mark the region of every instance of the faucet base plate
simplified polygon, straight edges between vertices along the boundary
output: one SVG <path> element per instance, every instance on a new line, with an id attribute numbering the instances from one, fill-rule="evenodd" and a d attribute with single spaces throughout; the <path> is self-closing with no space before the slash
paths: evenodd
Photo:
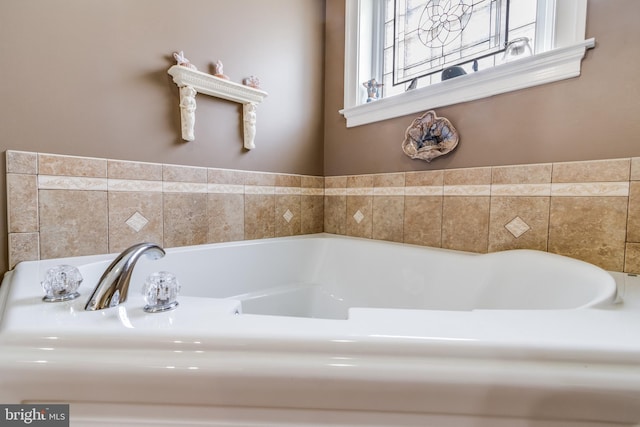
<path id="1" fill-rule="evenodd" d="M 174 301 L 170 303 L 165 305 L 145 305 L 143 309 L 145 312 L 150 313 L 155 313 L 167 311 L 175 309 L 180 304 L 176 301 Z"/>

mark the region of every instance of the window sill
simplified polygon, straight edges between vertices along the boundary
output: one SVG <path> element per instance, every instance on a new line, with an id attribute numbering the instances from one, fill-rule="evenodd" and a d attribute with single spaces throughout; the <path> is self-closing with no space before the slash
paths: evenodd
<path id="1" fill-rule="evenodd" d="M 495 95 L 575 77 L 580 75 L 582 59 L 587 49 L 595 47 L 595 39 L 591 39 L 566 47 L 556 49 L 495 67 L 459 77 L 426 87 L 410 91 L 391 97 L 360 105 L 345 108 L 339 112 L 345 116 L 347 127 L 353 127 L 463 102 L 471 101 Z"/>

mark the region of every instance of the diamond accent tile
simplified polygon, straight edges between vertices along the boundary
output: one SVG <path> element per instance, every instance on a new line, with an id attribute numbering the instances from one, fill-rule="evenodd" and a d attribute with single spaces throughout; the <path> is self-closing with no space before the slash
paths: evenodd
<path id="1" fill-rule="evenodd" d="M 125 223 L 136 232 L 138 232 L 142 230 L 148 223 L 149 222 L 143 215 L 136 211 Z"/>
<path id="2" fill-rule="evenodd" d="M 364 216 L 360 210 L 358 210 L 353 216 L 353 217 L 358 224 L 364 219 Z"/>
<path id="3" fill-rule="evenodd" d="M 283 215 L 283 217 L 288 224 L 292 219 L 294 216 L 294 215 L 288 208 L 287 210 Z"/>
<path id="4" fill-rule="evenodd" d="M 506 224 L 505 227 L 515 238 L 518 238 L 525 233 L 531 229 L 529 225 L 517 215 L 513 220 Z"/>

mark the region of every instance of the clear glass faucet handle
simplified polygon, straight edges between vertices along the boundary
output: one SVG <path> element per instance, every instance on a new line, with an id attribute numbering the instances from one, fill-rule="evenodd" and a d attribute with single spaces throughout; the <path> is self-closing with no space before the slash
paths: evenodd
<path id="1" fill-rule="evenodd" d="M 179 293 L 181 286 L 174 274 L 169 272 L 162 271 L 151 274 L 146 280 L 143 289 L 143 293 L 146 304 L 143 311 L 152 313 L 165 311 L 173 309 L 178 306 L 177 297 Z"/>
<path id="2" fill-rule="evenodd" d="M 76 267 L 69 265 L 58 265 L 47 270 L 45 278 L 41 283 L 42 287 L 45 292 L 45 296 L 43 297 L 43 301 L 52 302 L 68 301 L 76 298 L 80 295 L 77 290 L 83 279 L 80 272 Z"/>

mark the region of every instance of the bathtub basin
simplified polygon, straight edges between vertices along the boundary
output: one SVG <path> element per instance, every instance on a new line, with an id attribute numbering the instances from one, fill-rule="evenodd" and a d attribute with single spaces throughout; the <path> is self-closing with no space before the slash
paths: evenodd
<path id="1" fill-rule="evenodd" d="M 322 234 L 168 249 L 165 258 L 154 260 L 141 259 L 134 270 L 128 302 L 113 308 L 92 312 L 82 310 L 87 298 L 114 254 L 21 263 L 6 275 L 0 290 L 0 402 L 58 402 L 71 404 L 73 425 L 278 425 L 509 426 L 637 425 L 640 421 L 640 291 L 638 279 L 565 257 L 528 250 L 510 251 L 483 255 Z M 174 272 L 183 286 L 178 309 L 153 315 L 143 312 L 142 283 L 149 274 L 162 270 Z M 78 266 L 84 278 L 79 299 L 60 303 L 43 303 L 40 283 L 48 267 L 64 263 Z"/>

